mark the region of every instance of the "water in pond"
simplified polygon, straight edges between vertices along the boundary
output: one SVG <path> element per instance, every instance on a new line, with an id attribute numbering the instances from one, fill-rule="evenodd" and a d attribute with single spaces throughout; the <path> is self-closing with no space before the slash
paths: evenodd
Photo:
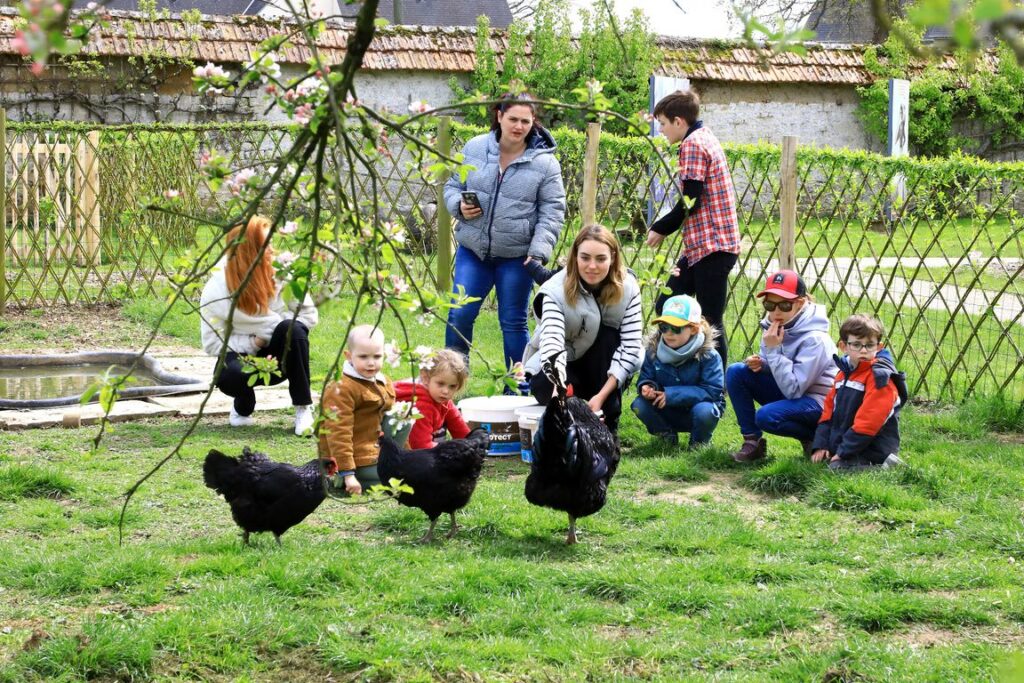
<path id="1" fill-rule="evenodd" d="M 110 364 L 78 364 L 58 366 L 29 366 L 0 368 L 0 398 L 12 400 L 38 400 L 81 395 L 87 387 L 104 375 L 111 366 Z M 155 377 L 137 367 L 133 374 L 137 381 L 126 384 L 124 388 L 162 385 Z M 128 372 L 128 366 L 114 365 L 112 373 L 122 375 Z"/>

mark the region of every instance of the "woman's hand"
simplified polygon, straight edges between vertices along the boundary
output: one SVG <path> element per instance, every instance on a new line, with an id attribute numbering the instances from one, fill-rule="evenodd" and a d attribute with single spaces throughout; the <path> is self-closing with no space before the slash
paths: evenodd
<path id="1" fill-rule="evenodd" d="M 588 400 L 588 405 L 593 412 L 597 412 L 602 409 L 603 404 L 605 400 L 605 396 L 604 397 L 600 392 Z"/>
<path id="2" fill-rule="evenodd" d="M 746 358 L 744 362 L 747 368 L 754 372 L 760 372 L 763 367 L 763 361 L 759 355 L 753 355 L 747 358 Z"/>
<path id="3" fill-rule="evenodd" d="M 269 344 L 269 340 L 267 340 L 257 335 L 251 335 L 252 341 L 254 346 L 258 349 L 264 348 Z"/>
<path id="4" fill-rule="evenodd" d="M 766 348 L 775 348 L 779 346 L 783 343 L 784 335 L 784 330 L 781 322 L 772 322 L 763 335 L 763 341 Z"/>
<path id="5" fill-rule="evenodd" d="M 468 204 L 464 201 L 460 201 L 460 212 L 463 218 L 470 220 L 477 218 L 482 215 L 483 212 L 481 207 L 476 207 L 472 205 Z"/>

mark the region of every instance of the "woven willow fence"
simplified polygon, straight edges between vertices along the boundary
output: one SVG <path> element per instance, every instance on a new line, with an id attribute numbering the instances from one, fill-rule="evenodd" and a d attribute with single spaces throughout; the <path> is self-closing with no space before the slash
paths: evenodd
<path id="1" fill-rule="evenodd" d="M 1024 164 L 992 164 L 964 158 L 945 160 L 894 160 L 866 153 L 802 148 L 785 157 L 780 146 L 727 146 L 736 192 L 744 244 L 726 316 L 731 355 L 737 359 L 757 348 L 759 308 L 752 296 L 767 272 L 785 263 L 802 272 L 816 300 L 825 305 L 835 326 L 853 311 L 877 315 L 887 327 L 889 344 L 919 399 L 958 400 L 969 394 L 1003 392 L 1023 400 L 1024 299 L 1018 276 L 1024 265 Z M 191 215 L 222 219 L 227 197 L 210 190 L 198 168 L 202 152 L 215 150 L 246 163 L 268 162 L 290 145 L 289 129 L 264 125 L 87 127 L 82 125 L 0 124 L 3 179 L 0 188 L 0 243 L 3 247 L 0 304 L 11 307 L 118 302 L 126 298 L 161 295 L 176 258 L 219 237 L 214 231 L 186 219 L 145 210 L 141 203 L 171 187 L 182 191 L 179 210 Z M 618 231 L 631 267 L 643 282 L 648 311 L 682 243 L 676 234 L 657 252 L 642 246 L 649 202 L 661 207 L 669 201 L 651 188 L 672 186 L 648 142 L 601 135 L 597 163 L 596 220 Z M 443 249 L 437 249 L 436 186 L 427 183 L 399 148 L 377 168 L 381 220 L 403 221 L 412 233 L 407 258 L 425 284 L 443 287 L 450 274 Z M 567 227 L 555 253 L 562 258 L 579 224 L 587 136 L 580 132 L 555 131 L 568 198 Z M 482 131 L 457 125 L 452 128 L 452 150 Z M 370 177 L 354 178 L 358 191 L 370 195 Z M 308 206 L 287 207 L 290 218 L 305 215 Z M 906 199 L 897 198 L 892 188 L 902 183 Z"/>

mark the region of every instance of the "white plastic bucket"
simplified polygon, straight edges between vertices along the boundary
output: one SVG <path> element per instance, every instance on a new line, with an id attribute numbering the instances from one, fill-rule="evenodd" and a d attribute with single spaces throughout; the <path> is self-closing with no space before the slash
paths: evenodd
<path id="1" fill-rule="evenodd" d="M 521 460 L 528 463 L 532 462 L 532 448 L 533 436 L 540 419 L 545 411 L 545 406 L 536 405 L 520 408 L 516 411 L 516 415 L 519 427 L 521 447 Z"/>
<path id="2" fill-rule="evenodd" d="M 459 402 L 458 406 L 465 420 L 471 429 L 482 428 L 490 434 L 490 446 L 488 456 L 511 456 L 520 454 L 520 441 L 519 426 L 516 416 L 516 410 L 531 405 L 536 405 L 536 401 L 531 397 L 514 396 L 470 397 Z"/>

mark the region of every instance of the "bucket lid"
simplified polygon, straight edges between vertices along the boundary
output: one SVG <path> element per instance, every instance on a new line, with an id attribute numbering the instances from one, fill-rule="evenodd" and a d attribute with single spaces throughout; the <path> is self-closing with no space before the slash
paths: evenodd
<path id="1" fill-rule="evenodd" d="M 546 407 L 539 404 L 526 406 L 516 409 L 515 414 L 518 417 L 539 417 L 545 412 Z"/>
<path id="2" fill-rule="evenodd" d="M 458 406 L 461 410 L 504 411 L 515 411 L 516 409 L 537 404 L 536 400 L 532 397 L 520 396 L 482 396 L 467 398 L 459 401 Z"/>

